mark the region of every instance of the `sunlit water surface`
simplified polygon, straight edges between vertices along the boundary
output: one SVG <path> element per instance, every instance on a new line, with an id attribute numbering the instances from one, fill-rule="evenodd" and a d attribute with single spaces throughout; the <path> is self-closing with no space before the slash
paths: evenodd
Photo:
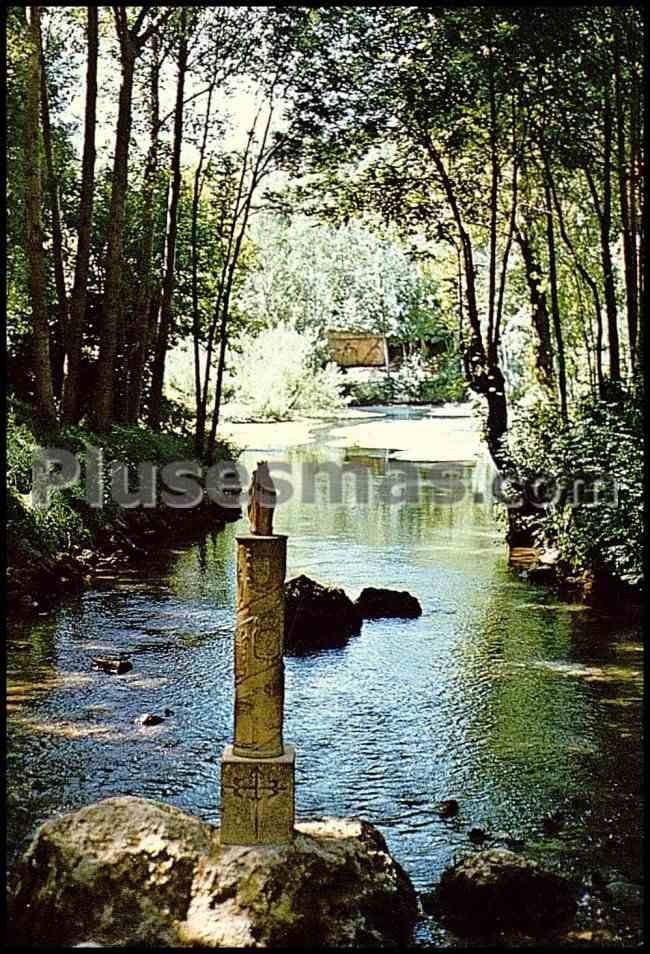
<path id="1" fill-rule="evenodd" d="M 307 460 L 352 461 L 369 469 L 369 503 L 358 502 L 353 478 L 344 478 L 342 501 L 331 502 L 327 477 L 317 477 L 314 504 L 294 499 L 277 508 L 275 531 L 288 534 L 288 575 L 303 573 L 344 587 L 354 597 L 367 585 L 407 589 L 421 600 L 424 615 L 416 621 L 371 621 L 344 647 L 286 661 L 286 739 L 296 746 L 297 815 L 301 818 L 322 814 L 360 815 L 377 825 L 420 892 L 430 890 L 453 857 L 468 846 L 467 831 L 473 825 L 523 836 L 531 853 L 582 877 L 602 868 L 609 877 L 641 881 L 641 645 L 638 630 L 579 606 L 561 603 L 546 591 L 518 579 L 508 568 L 502 532 L 489 509 L 474 497 L 485 467 L 463 469 L 467 494 L 454 504 L 424 486 L 418 502 L 389 504 L 386 491 L 395 474 L 386 452 L 326 448 L 283 451 L 295 470 Z M 8 846 L 10 866 L 40 821 L 107 796 L 126 794 L 162 799 L 213 823 L 219 821 L 219 758 L 232 733 L 233 688 L 232 671 L 236 534 L 246 529 L 243 520 L 167 553 L 154 552 L 147 564 L 27 622 L 12 624 L 8 648 Z M 92 670 L 93 655 L 125 651 L 131 658 L 133 671 L 116 677 Z M 432 918 L 421 920 L 417 939 L 444 944 L 451 940 Z M 566 823 L 552 839 L 542 832 L 542 817 L 562 804 Z M 436 814 L 435 804 L 449 796 L 459 799 L 460 815 L 445 821 Z M 162 725 L 143 729 L 134 722 L 144 712 L 162 713 L 171 710 Z M 248 453 L 242 458 L 250 467 L 261 454 Z M 423 480 L 431 468 L 417 465 Z"/>

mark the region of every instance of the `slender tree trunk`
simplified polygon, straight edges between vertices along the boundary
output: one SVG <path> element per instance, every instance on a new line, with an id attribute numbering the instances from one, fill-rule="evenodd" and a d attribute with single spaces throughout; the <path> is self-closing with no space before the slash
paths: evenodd
<path id="1" fill-rule="evenodd" d="M 54 161 L 45 58 L 42 41 L 42 35 L 39 17 L 38 26 L 38 35 L 40 66 L 42 136 L 47 175 L 47 185 L 51 219 L 53 268 L 57 296 L 59 320 L 62 340 L 64 344 L 64 354 L 67 353 L 68 321 L 68 305 L 64 270 L 63 237 L 58 184 Z"/>
<path id="2" fill-rule="evenodd" d="M 561 238 L 572 256 L 577 269 L 579 273 L 591 291 L 594 302 L 596 325 L 596 366 L 598 386 L 598 392 L 601 396 L 604 392 L 603 353 L 603 325 L 601 301 L 597 283 L 585 267 L 577 254 L 575 247 L 568 233 L 561 204 L 558 197 L 554 180 L 547 157 L 544 154 L 544 163 L 546 180 L 549 186 L 557 218 Z"/>
<path id="3" fill-rule="evenodd" d="M 123 236 L 128 170 L 128 157 L 132 118 L 132 98 L 134 73 L 137 49 L 129 32 L 125 29 L 120 40 L 121 49 L 122 83 L 120 92 L 113 171 L 110 214 L 106 260 L 106 277 L 103 300 L 100 345 L 96 376 L 94 419 L 99 431 L 107 430 L 113 421 L 114 409 L 114 368 L 117 348 L 123 264 Z"/>
<path id="4" fill-rule="evenodd" d="M 202 180 L 214 88 L 214 82 L 209 87 L 199 159 L 195 172 L 192 203 L 191 234 L 192 256 L 192 325 L 195 387 L 196 423 L 195 434 L 195 452 L 201 458 L 204 450 L 205 426 L 205 412 L 202 402 L 202 386 L 200 360 L 200 323 L 198 277 L 198 215 L 202 184 Z M 209 375 L 209 365 L 206 369 L 206 376 Z"/>
<path id="5" fill-rule="evenodd" d="M 242 161 L 242 166 L 230 225 L 228 231 L 228 239 L 223 261 L 212 318 L 208 332 L 206 355 L 206 365 L 201 402 L 200 415 L 197 421 L 197 446 L 199 435 L 204 440 L 205 425 L 207 418 L 210 373 L 215 336 L 222 311 L 223 302 L 232 256 L 238 219 L 243 206 L 241 205 L 249 154 L 257 118 L 249 131 Z M 222 226 L 225 221 L 225 206 L 222 218 Z"/>
<path id="6" fill-rule="evenodd" d="M 169 332 L 171 326 L 175 272 L 178 208 L 181 185 L 181 152 L 183 132 L 184 89 L 187 64 L 187 54 L 186 9 L 181 7 L 181 33 L 178 63 L 178 75 L 172 158 L 172 179 L 167 240 L 165 268 L 157 343 L 152 375 L 151 393 L 149 407 L 149 424 L 154 429 L 160 429 L 165 366 Z"/>
<path id="7" fill-rule="evenodd" d="M 589 379 L 590 390 L 593 397 L 598 396 L 598 384 L 593 366 L 592 356 L 595 352 L 595 345 L 593 339 L 593 327 L 591 321 L 586 319 L 586 311 L 584 306 L 581 287 L 580 276 L 575 274 L 574 279 L 578 312 L 581 317 L 580 324 L 585 346 Z"/>
<path id="8" fill-rule="evenodd" d="M 513 102 L 512 129 L 513 163 L 511 194 L 511 204 L 507 236 L 502 258 L 494 326 L 492 352 L 496 362 L 499 349 L 502 318 L 509 259 L 516 227 L 519 194 L 518 187 L 518 180 L 521 157 L 517 142 L 517 104 Z M 526 139 L 524 133 L 521 140 Z"/>
<path id="9" fill-rule="evenodd" d="M 612 193 L 611 188 L 611 164 L 612 142 L 610 93 L 606 90 L 604 108 L 604 128 L 603 199 L 601 207 L 593 174 L 588 166 L 584 167 L 588 183 L 600 225 L 600 244 L 609 346 L 610 380 L 615 384 L 620 383 L 621 377 L 618 326 L 613 267 L 610 242 Z"/>
<path id="10" fill-rule="evenodd" d="M 554 390 L 553 355 L 550 321 L 547 304 L 546 294 L 541 285 L 542 269 L 534 254 L 530 238 L 521 230 L 517 228 L 516 237 L 522 256 L 532 310 L 532 323 L 537 335 L 537 346 L 535 350 L 537 375 L 540 383 L 549 390 Z"/>
<path id="11" fill-rule="evenodd" d="M 489 95 L 490 117 L 490 173 L 491 177 L 490 200 L 488 295 L 488 319 L 487 348 L 489 361 L 495 365 L 497 361 L 496 344 L 494 331 L 495 321 L 496 277 L 497 233 L 497 216 L 499 173 L 497 154 L 496 98 L 495 92 L 493 51 L 490 47 L 489 62 Z"/>
<path id="12" fill-rule="evenodd" d="M 458 230 L 463 256 L 466 287 L 465 297 L 471 337 L 465 346 L 463 359 L 466 378 L 471 389 L 484 396 L 486 400 L 488 411 L 486 426 L 486 439 L 490 453 L 497 468 L 503 470 L 509 466 L 509 456 L 502 442 L 508 426 L 507 402 L 505 392 L 505 380 L 501 369 L 495 360 L 490 361 L 484 345 L 479 316 L 472 242 L 463 222 L 461 212 L 442 158 L 429 135 L 425 131 L 424 141 L 441 183 Z"/>
<path id="13" fill-rule="evenodd" d="M 568 418 L 567 397 L 567 387 L 565 353 L 559 303 L 555 238 L 550 190 L 547 182 L 545 180 L 544 188 L 546 207 L 546 228 L 549 258 L 549 281 L 551 296 L 551 311 L 556 344 L 556 352 L 558 368 L 558 379 L 560 399 L 560 408 L 562 417 L 566 422 Z"/>
<path id="14" fill-rule="evenodd" d="M 69 321 L 67 374 L 64 382 L 62 414 L 64 423 L 75 423 L 79 417 L 79 382 L 81 359 L 82 334 L 86 309 L 94 187 L 96 107 L 97 98 L 98 30 L 98 7 L 88 6 L 87 11 L 87 41 L 88 47 L 84 139 L 77 251 L 74 281 L 71 298 Z"/>
<path id="15" fill-rule="evenodd" d="M 115 423 L 125 424 L 128 420 L 128 360 L 127 337 L 127 313 L 131 309 L 134 298 L 132 282 L 133 273 L 131 269 L 125 269 L 122 279 L 120 298 L 117 317 L 117 325 L 115 359 L 113 381 L 114 394 L 113 401 L 113 419 Z"/>
<path id="16" fill-rule="evenodd" d="M 636 369 L 637 330 L 638 318 L 638 291 L 637 287 L 635 238 L 631 228 L 629 195 L 630 163 L 628 159 L 626 144 L 626 128 L 622 86 L 623 82 L 621 63 L 620 34 L 617 27 L 615 44 L 614 65 L 616 124 L 617 164 L 623 245 L 626 297 L 627 322 L 631 369 L 633 373 Z"/>
<path id="17" fill-rule="evenodd" d="M 643 195 L 642 191 L 641 132 L 641 88 L 636 68 L 633 68 L 631 82 L 631 152 L 629 184 L 629 206 L 632 241 L 630 250 L 635 274 L 635 286 L 637 290 L 637 341 L 635 349 L 638 367 L 643 369 L 643 324 L 644 294 L 644 272 L 642 264 L 645 260 L 645 241 L 641 233 L 644 221 L 642 211 Z M 638 226 L 641 221 L 641 230 Z"/>
<path id="18" fill-rule="evenodd" d="M 236 269 L 247 227 L 254 193 L 263 175 L 263 165 L 267 164 L 273 149 L 265 155 L 265 151 L 274 110 L 271 105 L 256 158 L 253 164 L 250 182 L 241 211 L 242 219 L 231 256 L 230 254 L 233 232 L 229 244 L 228 266 L 227 277 L 221 300 L 221 320 L 219 357 L 210 435 L 207 450 L 208 460 L 212 461 L 215 453 L 216 435 L 221 406 L 223 377 L 225 369 L 225 359 L 228 340 L 228 323 L 230 312 L 230 302 L 235 276 Z M 245 175 L 248 155 L 257 118 L 248 136 L 248 141 L 243 160 L 242 175 L 236 205 L 236 213 L 233 218 L 233 226 L 236 226 L 243 182 Z"/>
<path id="19" fill-rule="evenodd" d="M 40 7 L 31 6 L 27 36 L 29 53 L 25 92 L 24 136 L 26 235 L 28 274 L 32 313 L 32 334 L 35 420 L 39 427 L 53 428 L 57 425 L 50 356 L 50 341 L 46 294 L 46 273 L 41 214 L 41 181 L 39 121 L 41 86 L 40 31 Z"/>
<path id="20" fill-rule="evenodd" d="M 143 181 L 143 210 L 142 214 L 143 242 L 139 266 L 140 282 L 136 298 L 134 327 L 130 339 L 130 349 L 128 359 L 128 421 L 134 423 L 139 419 L 143 394 L 144 370 L 149 350 L 150 311 L 154 288 L 153 269 L 153 255 L 155 226 L 154 205 L 159 167 L 159 85 L 160 61 L 158 36 L 152 36 L 152 61 L 150 79 L 150 143 L 146 160 Z"/>

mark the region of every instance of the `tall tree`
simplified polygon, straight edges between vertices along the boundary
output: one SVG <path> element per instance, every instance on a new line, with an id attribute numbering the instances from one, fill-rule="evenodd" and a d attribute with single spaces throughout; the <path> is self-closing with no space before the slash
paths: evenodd
<path id="1" fill-rule="evenodd" d="M 554 331 L 558 369 L 558 379 L 560 399 L 560 410 L 564 421 L 568 420 L 567 393 L 566 360 L 559 301 L 555 233 L 550 189 L 547 182 L 544 187 L 546 228 L 548 251 L 551 310 Z"/>
<path id="2" fill-rule="evenodd" d="M 57 423 L 50 356 L 50 340 L 46 288 L 46 266 L 41 215 L 41 163 L 42 147 L 39 127 L 42 80 L 40 10 L 39 6 L 31 6 L 27 28 L 27 44 L 28 54 L 25 87 L 24 148 L 25 178 L 26 237 L 29 282 L 32 312 L 32 334 L 35 414 L 38 424 L 46 428 L 55 427 Z"/>
<path id="3" fill-rule="evenodd" d="M 621 367 L 614 271 L 611 246 L 612 216 L 612 183 L 611 179 L 613 134 L 612 130 L 611 91 L 606 87 L 603 93 L 602 129 L 603 141 L 602 184 L 602 194 L 599 193 L 595 172 L 590 162 L 585 162 L 583 167 L 600 227 L 600 246 L 609 349 L 609 376 L 611 381 L 617 384 L 621 381 Z"/>
<path id="4" fill-rule="evenodd" d="M 171 187 L 167 229 L 165 263 L 158 330 L 153 366 L 149 408 L 149 423 L 152 428 L 159 429 L 161 420 L 164 376 L 172 314 L 175 279 L 177 231 L 178 225 L 178 209 L 181 185 L 181 155 L 183 135 L 184 95 L 188 53 L 187 13 L 184 7 L 180 10 L 180 32 L 178 62 L 178 68 L 171 169 Z"/>
<path id="5" fill-rule="evenodd" d="M 121 80 L 115 141 L 109 226 L 106 254 L 106 278 L 104 290 L 99 355 L 97 365 L 93 414 L 96 427 L 101 431 L 107 429 L 112 424 L 114 413 L 114 381 L 123 276 L 123 250 L 125 207 L 128 177 L 128 161 L 132 119 L 132 104 L 135 67 L 138 55 L 152 34 L 164 24 L 174 12 L 175 8 L 169 8 L 158 16 L 141 34 L 140 32 L 150 7 L 141 7 L 133 25 L 129 27 L 126 7 L 113 7 L 120 54 Z"/>
<path id="6" fill-rule="evenodd" d="M 144 368 L 150 349 L 150 331 L 152 306 L 157 310 L 156 289 L 153 261 L 156 221 L 154 203 L 159 183 L 159 165 L 160 102 L 159 89 L 161 62 L 159 37 L 155 33 L 152 38 L 151 59 L 149 78 L 149 118 L 150 140 L 144 170 L 142 190 L 142 232 L 143 238 L 138 265 L 139 282 L 135 302 L 135 318 L 129 338 L 128 365 L 128 393 L 127 420 L 134 424 L 139 418 L 144 385 Z"/>
<path id="7" fill-rule="evenodd" d="M 62 405 L 62 418 L 64 423 L 77 422 L 79 415 L 79 384 L 81 361 L 82 335 L 86 310 L 95 173 L 96 150 L 95 145 L 96 121 L 98 52 L 98 7 L 88 6 L 87 11 L 87 67 L 84 138 L 77 250 L 66 340 L 67 360 L 67 372 L 64 382 Z"/>
<path id="8" fill-rule="evenodd" d="M 42 136 L 47 176 L 47 188 L 51 217 L 52 253 L 55 285 L 57 295 L 60 329 L 65 343 L 68 325 L 68 306 L 64 267 L 64 254 L 58 179 L 56 172 L 52 136 L 47 75 L 41 28 L 39 19 L 38 37 L 41 66 L 41 102 Z"/>

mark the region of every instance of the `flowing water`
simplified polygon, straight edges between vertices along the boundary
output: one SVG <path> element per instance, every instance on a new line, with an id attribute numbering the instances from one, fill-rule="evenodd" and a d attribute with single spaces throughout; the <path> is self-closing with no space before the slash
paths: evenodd
<path id="1" fill-rule="evenodd" d="M 331 501 L 328 477 L 317 477 L 314 503 L 301 503 L 299 494 L 277 508 L 275 531 L 288 534 L 288 575 L 304 574 L 344 587 L 353 598 L 368 585 L 407 589 L 419 598 L 424 614 L 416 621 L 370 621 L 344 647 L 286 660 L 286 739 L 296 746 L 297 815 L 303 817 L 325 814 L 359 815 L 377 825 L 420 892 L 430 890 L 454 856 L 467 847 L 470 826 L 520 835 L 529 853 L 587 881 L 595 869 L 608 880 L 641 881 L 641 729 L 642 649 L 638 627 L 559 600 L 509 571 L 501 526 L 475 493 L 486 467 L 462 467 L 465 495 L 436 493 L 424 484 L 432 465 L 417 464 L 423 483 L 419 500 L 390 504 L 387 491 L 396 473 L 388 451 L 328 448 L 324 433 L 319 444 L 276 453 L 297 471 L 307 461 L 351 462 L 366 470 L 371 490 L 365 503 L 350 476 L 343 479 L 342 499 Z M 234 537 L 246 527 L 242 520 L 221 531 L 152 555 L 146 564 L 29 620 L 13 621 L 8 638 L 8 849 L 10 867 L 38 822 L 111 795 L 128 794 L 161 799 L 217 824 L 219 819 L 219 758 L 232 733 L 232 647 L 235 591 Z M 128 652 L 134 669 L 118 677 L 92 670 L 92 656 Z M 451 939 L 430 917 L 418 925 L 418 940 L 445 945 Z M 562 828 L 553 838 L 543 834 L 542 816 L 561 808 Z M 436 803 L 451 796 L 460 802 L 460 814 L 446 821 L 436 813 Z M 171 710 L 161 725 L 145 728 L 134 722 L 144 712 L 162 713 Z M 634 917 L 615 924 L 619 937 L 637 939 Z M 598 914 L 587 898 L 580 917 L 587 927 Z M 262 454 L 246 453 L 242 460 L 250 467 Z"/>

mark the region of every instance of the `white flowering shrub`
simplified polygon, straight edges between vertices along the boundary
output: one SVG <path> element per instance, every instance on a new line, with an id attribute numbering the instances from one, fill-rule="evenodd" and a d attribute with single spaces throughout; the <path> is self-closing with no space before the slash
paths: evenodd
<path id="1" fill-rule="evenodd" d="M 240 351 L 232 356 L 228 386 L 234 402 L 245 406 L 248 414 L 259 420 L 285 420 L 297 414 L 316 414 L 342 408 L 346 403 L 343 393 L 343 377 L 334 363 L 322 364 L 322 349 L 316 334 L 308 332 L 299 333 L 286 324 L 261 332 L 256 338 L 245 338 L 239 342 Z"/>

